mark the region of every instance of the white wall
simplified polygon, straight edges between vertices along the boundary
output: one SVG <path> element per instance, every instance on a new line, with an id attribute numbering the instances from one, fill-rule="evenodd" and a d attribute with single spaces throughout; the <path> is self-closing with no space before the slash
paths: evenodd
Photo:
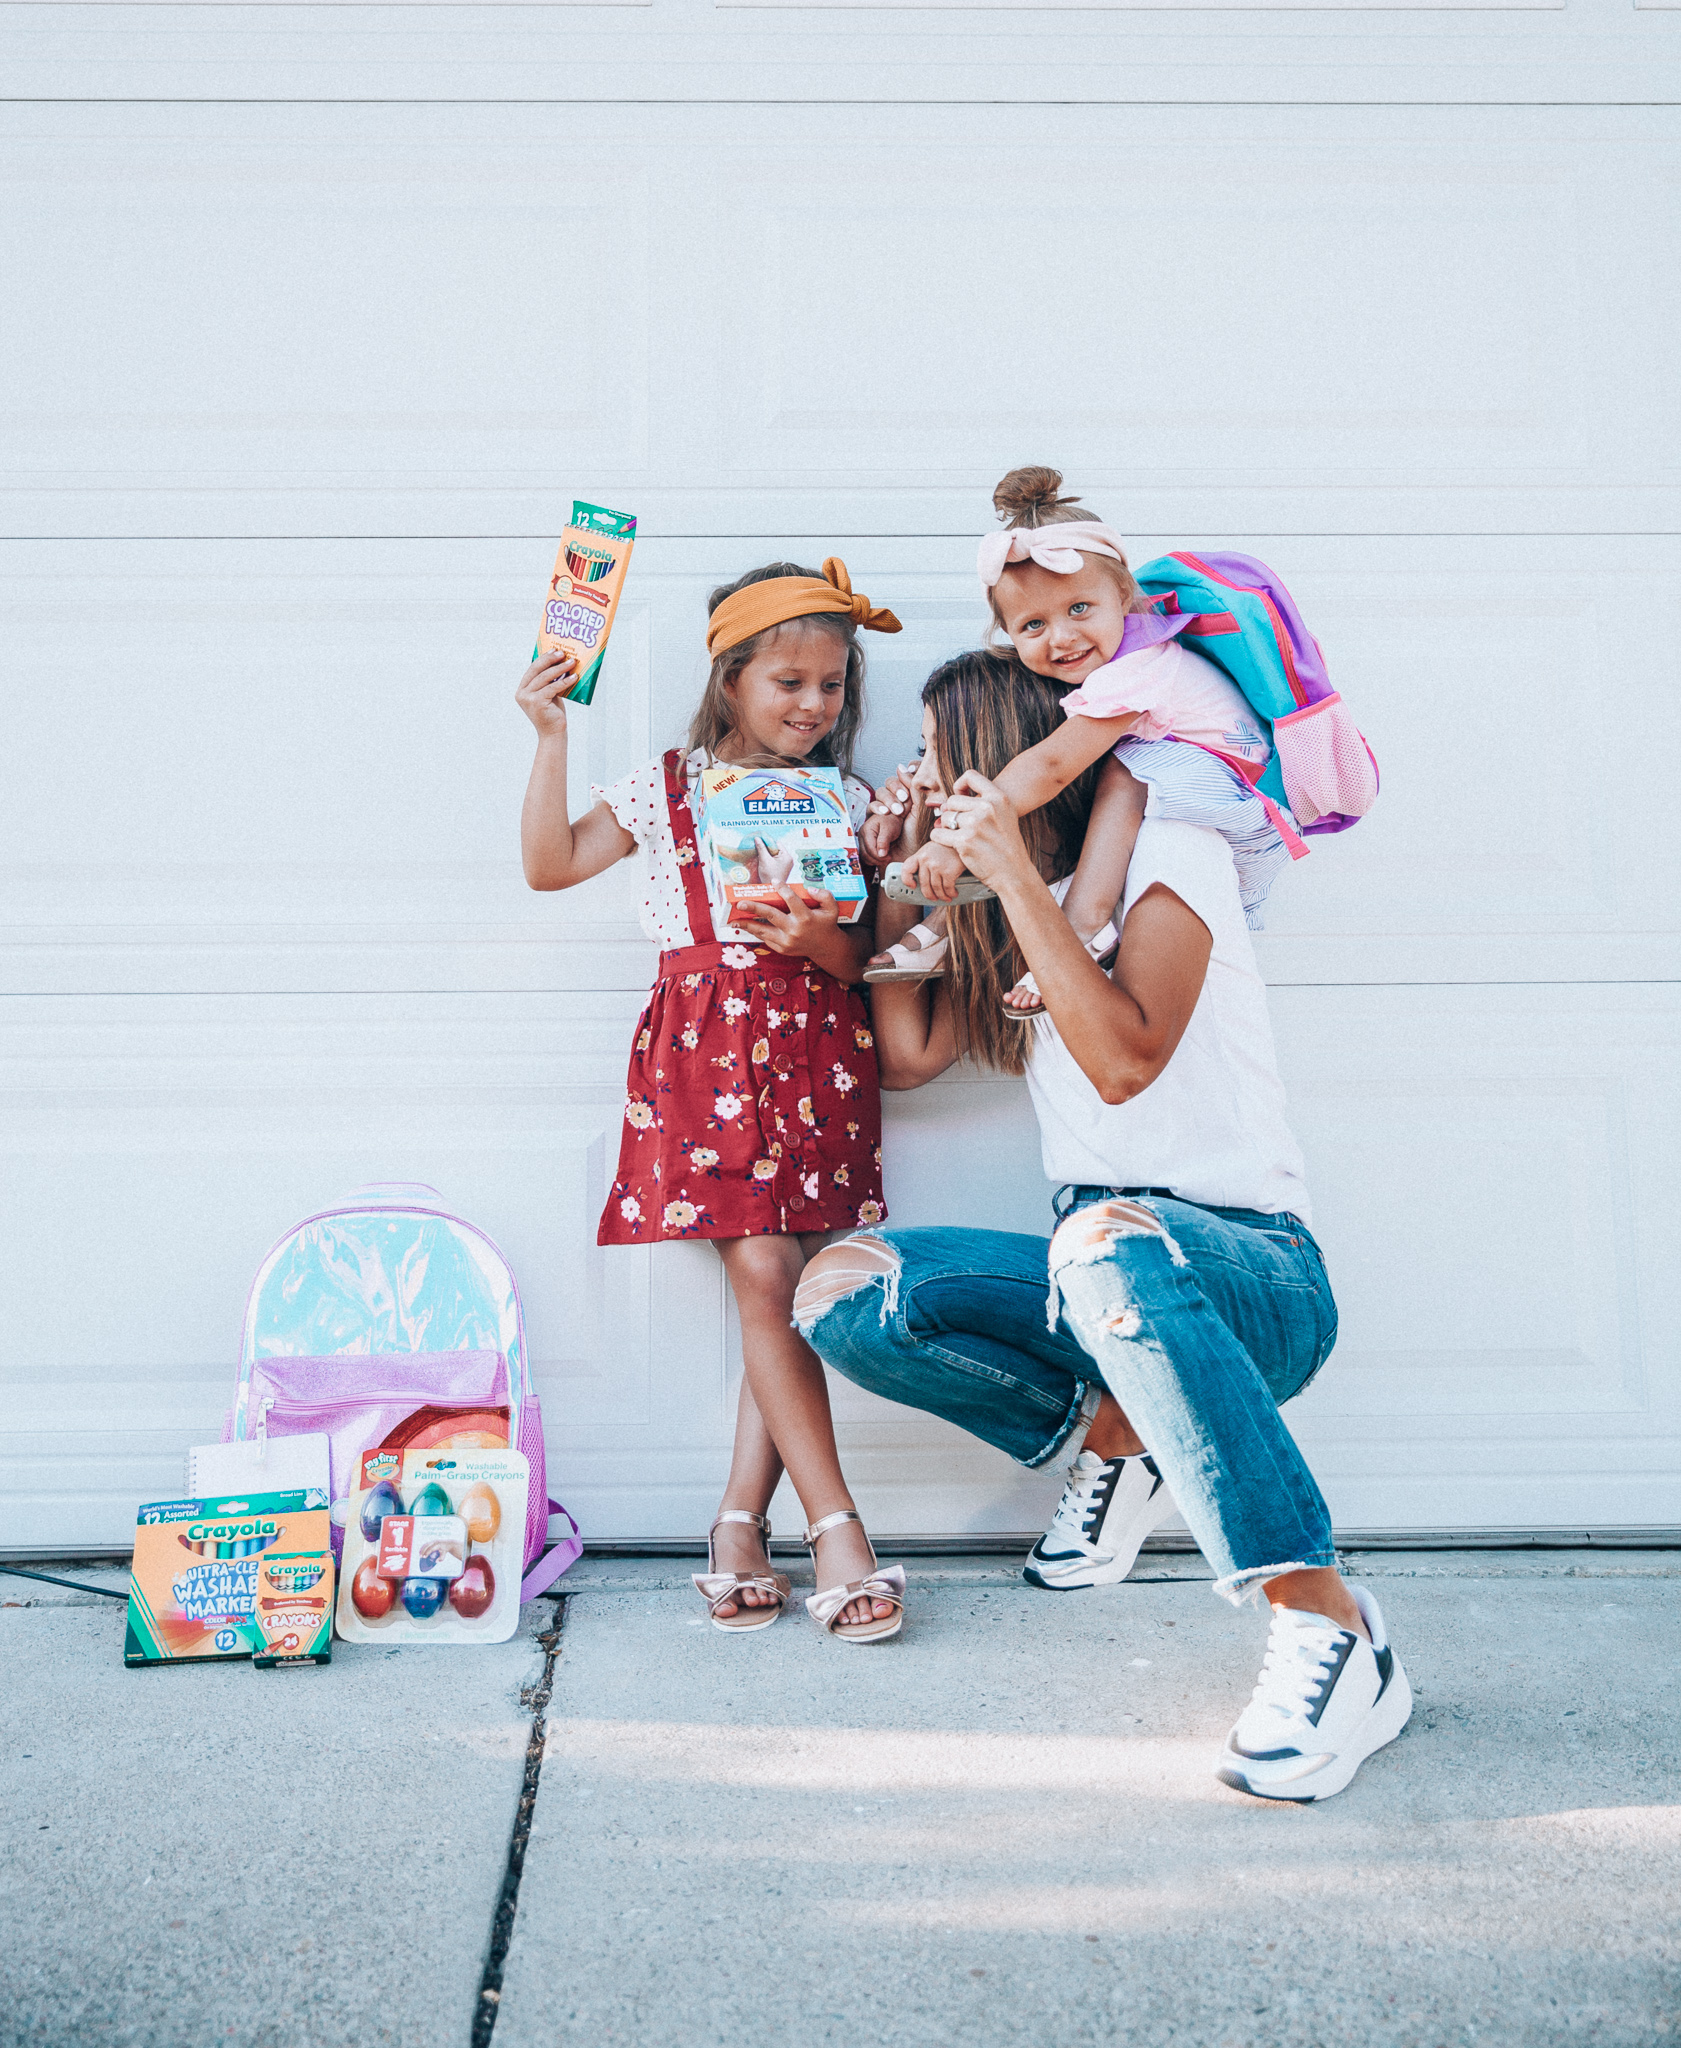
<path id="1" fill-rule="evenodd" d="M 558 1490 L 597 1537 L 697 1535 L 717 1495 L 740 1357 L 713 1255 L 702 1246 L 596 1250 L 630 1023 L 648 975 L 630 868 L 560 901 L 523 890 L 515 840 L 530 734 L 510 701 L 572 494 L 638 511 L 644 536 L 577 772 L 578 794 L 675 738 L 699 678 L 705 588 L 772 553 L 839 553 L 908 631 L 875 647 L 867 770 L 901 757 L 926 669 L 980 633 L 971 554 L 993 478 L 1017 460 L 1054 460 L 1138 545 L 1244 547 L 1288 576 L 1385 768 L 1378 812 L 1282 882 L 1262 959 L 1344 1322 L 1336 1361 L 1291 1414 L 1344 1529 L 1681 1524 L 1677 919 L 1666 735 L 1677 634 L 1676 117 L 1671 98 L 1680 15 L 1586 0 L 1554 8 L 1210 10 L 726 7 L 657 0 L 620 7 L 12 6 L 2 32 L 14 92 L 0 136 L 10 254 L 5 576 L 5 1212 L 11 1300 L 0 1341 L 0 1547 L 120 1543 L 137 1500 L 176 1489 L 181 1447 L 217 1431 L 247 1278 L 271 1238 L 322 1197 L 367 1177 L 431 1179 L 506 1245 L 524 1284 Z M 889 1108 L 892 1213 L 1043 1230 L 1045 1186 L 1019 1088 L 956 1078 Z M 841 1387 L 842 1435 L 865 1512 L 881 1530 L 1029 1529 L 1056 1490 L 944 1430 Z"/>

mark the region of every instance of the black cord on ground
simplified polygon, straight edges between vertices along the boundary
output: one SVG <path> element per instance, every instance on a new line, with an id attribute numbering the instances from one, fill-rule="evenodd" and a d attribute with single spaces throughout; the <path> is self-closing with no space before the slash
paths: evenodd
<path id="1" fill-rule="evenodd" d="M 53 1575 L 12 1565 L 0 1564 L 0 1572 L 41 1581 L 81 1592 L 96 1594 L 104 1597 L 126 1601 L 129 1597 L 128 1588 L 118 1590 L 94 1586 L 57 1577 Z"/>
<path id="2" fill-rule="evenodd" d="M 521 1704 L 532 1709 L 533 1718 L 526 1752 L 523 1781 L 510 1842 L 502 1888 L 493 1917 L 489 1947 L 471 2033 L 471 2048 L 488 2048 L 499 2012 L 504 1970 L 514 1928 L 525 1853 L 534 1814 L 546 1737 L 546 1712 L 552 1691 L 568 1596 L 564 1594 L 554 1596 L 557 1608 L 551 1629 L 537 1639 L 546 1656 L 538 1683 L 522 1693 Z"/>

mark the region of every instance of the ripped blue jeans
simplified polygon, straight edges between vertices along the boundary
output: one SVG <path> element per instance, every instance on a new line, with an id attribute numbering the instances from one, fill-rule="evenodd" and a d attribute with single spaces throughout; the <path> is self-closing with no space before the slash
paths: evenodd
<path id="1" fill-rule="evenodd" d="M 945 1227 L 865 1232 L 827 1248 L 807 1268 L 795 1300 L 795 1322 L 828 1365 L 883 1397 L 945 1417 L 1029 1467 L 1052 1461 L 1095 1410 L 1099 1386 L 1107 1386 L 1152 1454 L 1186 1524 L 1215 1571 L 1216 1589 L 1237 1604 L 1280 1572 L 1336 1563 L 1328 1509 L 1278 1410 L 1317 1374 L 1336 1340 L 1337 1313 L 1318 1244 L 1295 1217 L 1192 1204 L 1156 1190 L 1062 1189 L 1054 1238 Z"/>

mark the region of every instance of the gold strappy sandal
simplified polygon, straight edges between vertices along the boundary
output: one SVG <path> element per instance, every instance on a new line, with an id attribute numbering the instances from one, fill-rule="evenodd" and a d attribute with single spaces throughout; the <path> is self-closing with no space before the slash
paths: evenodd
<path id="1" fill-rule="evenodd" d="M 807 1612 L 829 1633 L 844 1642 L 863 1643 L 884 1640 L 900 1632 L 904 1616 L 905 1575 L 902 1565 L 880 1568 L 871 1545 L 872 1571 L 859 1581 L 818 1592 L 806 1597 Z M 893 1603 L 893 1615 L 860 1623 L 843 1623 L 837 1618 L 852 1600 L 861 1597 Z M 823 1517 L 806 1531 L 804 1540 L 815 1564 L 815 1544 L 822 1534 L 846 1522 L 862 1523 L 857 1511 L 849 1508 Z"/>
<path id="2" fill-rule="evenodd" d="M 692 1575 L 693 1582 L 705 1600 L 714 1627 L 729 1632 L 750 1632 L 768 1627 L 776 1621 L 791 1596 L 791 1583 L 787 1576 L 768 1570 L 746 1574 L 716 1571 L 713 1540 L 718 1526 L 726 1522 L 752 1525 L 764 1533 L 768 1563 L 771 1526 L 766 1516 L 742 1510 L 722 1509 L 716 1517 L 708 1536 L 708 1573 Z M 770 1606 L 749 1606 L 739 1598 L 742 1592 L 750 1588 L 775 1597 Z M 717 1608 L 733 1599 L 739 1604 L 736 1616 L 720 1618 Z"/>

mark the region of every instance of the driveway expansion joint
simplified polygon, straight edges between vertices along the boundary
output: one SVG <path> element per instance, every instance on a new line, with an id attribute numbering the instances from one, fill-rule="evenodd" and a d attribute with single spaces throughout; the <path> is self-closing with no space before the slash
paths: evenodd
<path id="1" fill-rule="evenodd" d="M 545 1658 L 537 1684 L 521 1689 L 520 1705 L 532 1713 L 521 1789 L 511 1833 L 501 1891 L 492 1919 L 489 1944 L 473 2020 L 470 2048 L 488 2048 L 499 2015 L 504 1971 L 515 1925 L 522 1874 L 538 1794 L 546 1737 L 546 1715 L 553 1688 L 569 1594 L 544 1595 L 556 1602 L 552 1628 L 536 1638 Z"/>

